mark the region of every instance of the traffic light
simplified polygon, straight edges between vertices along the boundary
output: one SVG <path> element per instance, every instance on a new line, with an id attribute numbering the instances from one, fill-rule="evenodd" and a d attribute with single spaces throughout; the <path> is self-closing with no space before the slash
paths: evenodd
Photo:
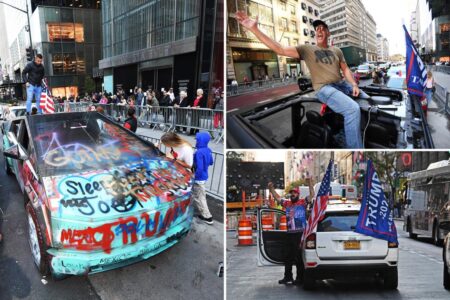
<path id="1" fill-rule="evenodd" d="M 26 53 L 27 61 L 33 61 L 34 52 L 32 48 L 30 47 L 26 49 Z"/>

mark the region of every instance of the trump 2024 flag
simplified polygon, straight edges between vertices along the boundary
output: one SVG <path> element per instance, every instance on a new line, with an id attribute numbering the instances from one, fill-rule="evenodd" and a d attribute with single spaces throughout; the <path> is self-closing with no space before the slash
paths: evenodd
<path id="1" fill-rule="evenodd" d="M 421 59 L 415 46 L 404 24 L 403 26 L 405 32 L 406 46 L 406 75 L 407 89 L 409 94 L 413 94 L 422 97 L 425 86 L 427 71 L 425 66 Z"/>
<path id="2" fill-rule="evenodd" d="M 371 160 L 369 160 L 367 164 L 367 169 L 365 181 L 363 189 L 363 196 L 361 204 L 361 208 L 355 230 L 356 232 L 391 242 L 398 243 L 397 237 L 397 233 L 394 221 L 393 220 L 393 213 L 389 206 L 388 202 L 386 200 L 380 181 Z"/>

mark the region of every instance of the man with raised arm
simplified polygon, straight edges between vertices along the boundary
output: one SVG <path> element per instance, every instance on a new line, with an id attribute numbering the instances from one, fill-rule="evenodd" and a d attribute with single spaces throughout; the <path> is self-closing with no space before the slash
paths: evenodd
<path id="1" fill-rule="evenodd" d="M 286 246 L 286 261 L 284 262 L 285 270 L 283 279 L 279 280 L 279 284 L 286 284 L 290 282 L 296 285 L 303 283 L 303 275 L 304 269 L 303 262 L 300 250 L 300 243 L 302 234 L 306 226 L 306 211 L 308 203 L 312 201 L 314 194 L 311 178 L 306 178 L 305 183 L 307 183 L 309 187 L 309 195 L 304 198 L 300 198 L 300 191 L 297 186 L 289 191 L 290 197 L 289 199 L 283 199 L 275 190 L 272 182 L 268 182 L 268 189 L 273 196 L 276 202 L 285 208 L 287 225 Z M 297 276 L 295 280 L 293 278 L 292 268 L 294 263 L 296 266 Z"/>
<path id="2" fill-rule="evenodd" d="M 354 149 L 363 148 L 361 134 L 360 118 L 361 118 L 359 105 L 349 96 L 365 98 L 370 98 L 367 94 L 359 90 L 358 86 L 354 80 L 352 73 L 348 67 L 342 52 L 339 48 L 328 45 L 328 39 L 331 35 L 326 23 L 320 20 L 315 20 L 313 24 L 316 34 L 316 45 L 305 44 L 296 47 L 292 46 L 284 46 L 272 39 L 261 31 L 258 27 L 258 17 L 251 19 L 245 12 L 239 11 L 236 14 L 236 19 L 240 24 L 251 32 L 263 43 L 269 48 L 279 55 L 300 59 L 304 60 L 311 73 L 311 79 L 316 92 L 316 96 L 320 101 L 328 106 L 335 112 L 343 115 L 347 148 L 352 148 Z M 343 80 L 340 71 L 346 79 Z"/>

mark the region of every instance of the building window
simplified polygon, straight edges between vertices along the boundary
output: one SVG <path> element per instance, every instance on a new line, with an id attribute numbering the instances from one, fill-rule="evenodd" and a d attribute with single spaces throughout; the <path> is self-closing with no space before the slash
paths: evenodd
<path id="1" fill-rule="evenodd" d="M 314 31 L 310 31 L 311 38 L 312 36 L 314 39 L 315 35 L 315 32 Z"/>
<path id="2" fill-rule="evenodd" d="M 313 13 L 313 8 L 310 6 L 308 6 L 308 11 L 309 13 Z"/>
<path id="3" fill-rule="evenodd" d="M 308 19 L 306 16 L 303 16 L 302 19 L 303 23 L 307 23 Z"/>
<path id="4" fill-rule="evenodd" d="M 305 28 L 303 32 L 304 32 L 304 36 L 308 36 L 308 32 L 309 34 L 308 29 Z"/>
<path id="5" fill-rule="evenodd" d="M 291 21 L 291 31 L 294 32 L 298 32 L 297 27 L 297 22 L 295 21 Z"/>
<path id="6" fill-rule="evenodd" d="M 83 24 L 79 23 L 48 23 L 47 26 L 48 35 L 48 39 L 50 42 L 61 41 L 67 41 L 84 42 L 84 31 Z"/>
<path id="7" fill-rule="evenodd" d="M 280 2 L 281 9 L 282 11 L 286 11 L 287 9 L 286 3 L 284 2 Z"/>
<path id="8" fill-rule="evenodd" d="M 78 95 L 78 87 L 76 86 L 70 86 L 68 87 L 60 87 L 52 88 L 52 96 L 55 97 L 59 97 L 63 98 L 64 97 L 68 98 L 72 96 L 73 97 L 77 97 Z"/>
<path id="9" fill-rule="evenodd" d="M 319 16 L 319 12 L 316 8 L 314 11 L 314 14 L 317 18 Z"/>
<path id="10" fill-rule="evenodd" d="M 310 25 L 311 24 L 312 25 L 314 21 L 311 17 L 309 20 Z"/>
<path id="11" fill-rule="evenodd" d="M 307 6 L 305 3 L 301 3 L 301 8 L 304 10 L 306 10 Z"/>
<path id="12" fill-rule="evenodd" d="M 296 14 L 296 10 L 294 4 L 293 6 L 291 3 L 290 8 L 291 15 L 295 15 Z"/>
<path id="13" fill-rule="evenodd" d="M 74 53 L 65 53 L 63 54 L 59 53 L 57 54 L 53 54 L 52 60 L 53 74 L 56 75 L 68 74 L 85 73 L 85 61 L 82 59 L 78 59 Z"/>
<path id="14" fill-rule="evenodd" d="M 294 46 L 295 46 L 299 45 L 299 40 L 297 39 L 293 39 L 292 43 L 293 45 Z"/>
<path id="15" fill-rule="evenodd" d="M 444 24 L 440 24 L 440 28 L 441 32 L 449 32 L 450 30 L 450 23 L 446 23 Z"/>
<path id="16" fill-rule="evenodd" d="M 285 18 L 281 18 L 280 21 L 281 22 L 280 25 L 283 29 L 287 31 L 288 30 L 288 26 L 287 19 Z"/>

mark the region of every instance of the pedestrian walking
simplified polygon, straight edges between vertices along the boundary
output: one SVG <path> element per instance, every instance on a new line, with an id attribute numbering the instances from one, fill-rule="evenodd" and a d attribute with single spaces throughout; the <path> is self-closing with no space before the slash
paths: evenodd
<path id="1" fill-rule="evenodd" d="M 286 284 L 290 282 L 294 284 L 301 284 L 303 281 L 303 275 L 304 267 L 301 254 L 300 243 L 303 232 L 306 227 L 306 209 L 308 202 L 310 202 L 314 195 L 314 192 L 311 179 L 307 177 L 306 181 L 309 187 L 309 197 L 302 199 L 300 197 L 300 192 L 298 186 L 289 191 L 290 197 L 289 199 L 282 199 L 279 194 L 275 190 L 272 182 L 268 183 L 268 188 L 277 203 L 278 204 L 285 208 L 287 224 L 286 247 L 287 254 L 286 255 L 286 261 L 284 262 L 285 270 L 283 279 L 279 280 L 279 284 Z M 294 281 L 293 277 L 292 268 L 294 263 L 296 266 L 297 277 Z"/>
<path id="2" fill-rule="evenodd" d="M 431 71 L 428 71 L 427 74 L 427 78 L 425 82 L 425 87 L 424 91 L 426 98 L 426 108 L 428 108 L 428 106 L 432 99 L 433 93 L 435 89 L 435 82 Z"/>
<path id="3" fill-rule="evenodd" d="M 259 87 L 262 87 L 262 82 L 263 84 L 262 79 L 263 79 L 261 75 L 261 73 L 258 77 L 258 81 Z"/>
<path id="4" fill-rule="evenodd" d="M 137 130 L 137 119 L 135 116 L 135 108 L 133 107 L 129 107 L 127 113 L 128 117 L 125 121 L 124 124 L 124 128 L 125 128 L 135 133 Z"/>
<path id="5" fill-rule="evenodd" d="M 206 199 L 205 185 L 208 178 L 208 170 L 209 166 L 213 165 L 213 161 L 212 152 L 208 145 L 210 139 L 210 135 L 205 132 L 200 132 L 196 134 L 196 151 L 194 154 L 193 168 L 194 172 L 194 184 L 192 190 L 192 197 L 195 204 L 199 212 L 198 218 L 205 222 L 206 224 L 213 225 L 213 219 L 208 207 Z"/>
<path id="6" fill-rule="evenodd" d="M 238 92 L 238 83 L 236 79 L 233 79 L 231 83 L 232 91 L 232 92 L 235 96 Z"/>
<path id="7" fill-rule="evenodd" d="M 213 124 L 216 129 L 220 127 L 221 128 L 223 128 L 223 116 L 224 104 L 223 95 L 224 97 L 223 90 L 220 94 L 215 97 L 213 106 L 214 112 L 214 122 Z"/>
<path id="8" fill-rule="evenodd" d="M 42 80 L 45 75 L 45 71 L 44 67 L 42 63 L 43 58 L 42 54 L 37 54 L 34 59 L 34 61 L 27 64 L 22 73 L 22 78 L 26 85 L 27 98 L 26 107 L 26 111 L 29 116 L 31 111 L 32 101 L 34 96 L 38 110 L 41 115 L 42 111 L 40 107 L 40 100 L 42 89 Z"/>
<path id="9" fill-rule="evenodd" d="M 166 132 L 161 138 L 161 143 L 166 146 L 166 155 L 185 167 L 191 169 L 193 164 L 194 153 L 192 145 L 187 141 L 183 139 L 175 133 L 171 132 Z"/>

